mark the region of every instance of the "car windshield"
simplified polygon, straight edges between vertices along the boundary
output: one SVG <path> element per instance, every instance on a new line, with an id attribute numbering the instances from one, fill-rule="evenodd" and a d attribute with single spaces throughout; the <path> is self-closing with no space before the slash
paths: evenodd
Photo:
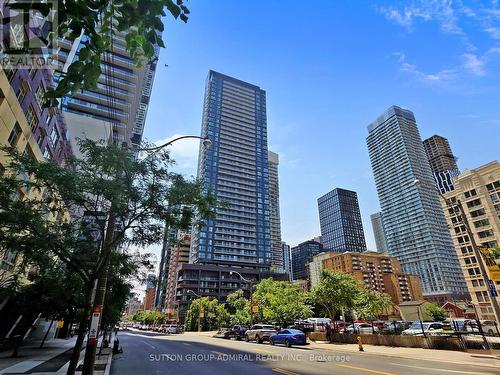
<path id="1" fill-rule="evenodd" d="M 262 329 L 265 329 L 270 330 L 268 329 L 274 330 L 274 326 L 268 325 L 264 325 L 263 324 Z"/>

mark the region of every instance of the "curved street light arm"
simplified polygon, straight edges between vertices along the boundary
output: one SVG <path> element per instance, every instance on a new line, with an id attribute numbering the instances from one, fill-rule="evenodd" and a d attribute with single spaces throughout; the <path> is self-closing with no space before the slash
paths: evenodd
<path id="1" fill-rule="evenodd" d="M 209 138 L 204 138 L 199 136 L 191 135 L 185 135 L 187 136 L 182 136 L 174 139 L 164 144 L 155 147 L 147 148 L 139 148 L 138 151 L 144 151 L 149 152 L 147 151 L 155 152 L 160 150 L 166 147 L 179 140 L 184 139 L 192 138 L 193 139 L 199 139 L 203 141 L 203 143 L 204 147 L 208 147 L 207 148 L 211 146 L 211 142 Z"/>

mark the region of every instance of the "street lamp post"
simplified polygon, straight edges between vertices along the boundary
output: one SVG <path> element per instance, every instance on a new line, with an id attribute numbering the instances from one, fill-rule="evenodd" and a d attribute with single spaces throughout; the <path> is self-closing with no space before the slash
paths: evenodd
<path id="1" fill-rule="evenodd" d="M 212 143 L 210 139 L 198 136 L 192 135 L 187 135 L 185 136 L 181 136 L 172 140 L 169 141 L 161 145 L 149 148 L 141 148 L 137 150 L 139 151 L 156 152 L 166 147 L 179 140 L 184 139 L 199 139 L 203 141 L 203 145 L 206 149 L 210 147 Z"/>
<path id="2" fill-rule="evenodd" d="M 198 332 L 201 332 L 201 304 L 200 306 L 200 311 L 198 313 Z M 188 291 L 186 292 L 194 294 L 196 297 L 201 298 L 201 296 L 192 290 L 188 289 Z M 191 300 L 189 306 L 189 308 L 191 304 Z"/>
<path id="3" fill-rule="evenodd" d="M 253 326 L 253 280 L 244 278 L 239 272 L 235 271 L 230 271 L 230 275 L 236 274 L 237 275 L 241 278 L 241 280 L 245 282 L 249 285 L 250 297 L 250 326 Z"/>
<path id="4" fill-rule="evenodd" d="M 456 213 L 455 208 L 457 208 L 461 218 L 461 221 L 464 225 L 470 242 L 484 282 L 485 286 L 488 286 L 490 282 L 486 268 L 483 261 L 483 257 L 478 247 L 473 233 L 463 206 L 461 200 L 457 199 L 453 202 L 445 197 L 438 188 L 433 185 L 434 188 L 438 193 L 448 207 L 453 208 Z M 495 297 L 491 295 L 490 300 L 497 320 L 500 321 L 500 307 Z M 421 187 L 423 184 L 420 180 L 416 179 L 414 182 L 417 187 Z M 477 321 L 479 321 L 479 317 L 476 310 Z"/>

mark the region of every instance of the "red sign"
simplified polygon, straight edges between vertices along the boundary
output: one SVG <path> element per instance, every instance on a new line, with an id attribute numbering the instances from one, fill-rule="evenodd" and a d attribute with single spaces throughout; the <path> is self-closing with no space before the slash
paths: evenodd
<path id="1" fill-rule="evenodd" d="M 94 306 L 93 309 L 93 311 L 91 312 L 96 313 L 101 313 L 102 311 L 102 306 L 98 305 L 100 306 Z"/>

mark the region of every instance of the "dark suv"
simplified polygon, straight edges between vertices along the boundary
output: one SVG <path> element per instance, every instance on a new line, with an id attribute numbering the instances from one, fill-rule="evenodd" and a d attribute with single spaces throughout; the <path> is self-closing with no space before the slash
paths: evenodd
<path id="1" fill-rule="evenodd" d="M 224 338 L 228 339 L 235 338 L 237 339 L 235 340 L 242 340 L 244 337 L 245 333 L 248 329 L 248 327 L 246 326 L 240 325 L 236 325 L 234 326 L 224 333 Z"/>

